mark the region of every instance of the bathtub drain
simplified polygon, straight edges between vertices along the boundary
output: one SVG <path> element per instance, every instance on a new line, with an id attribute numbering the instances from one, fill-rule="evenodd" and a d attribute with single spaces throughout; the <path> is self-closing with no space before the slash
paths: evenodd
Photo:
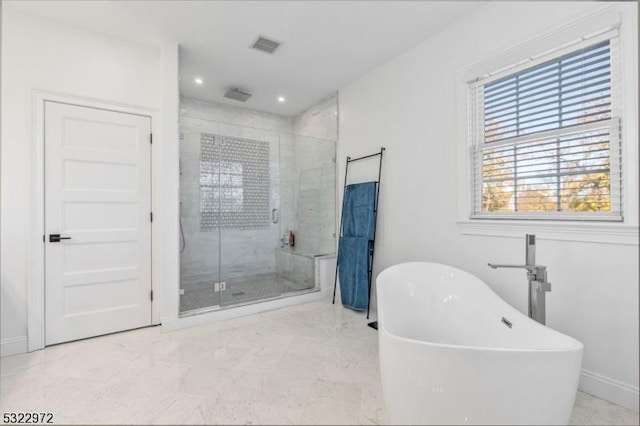
<path id="1" fill-rule="evenodd" d="M 501 320 L 508 328 L 512 328 L 512 323 L 504 317 L 503 316 Z"/>

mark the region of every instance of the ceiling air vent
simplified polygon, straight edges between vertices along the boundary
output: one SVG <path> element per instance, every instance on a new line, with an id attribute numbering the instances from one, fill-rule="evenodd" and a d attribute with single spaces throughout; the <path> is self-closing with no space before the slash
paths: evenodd
<path id="1" fill-rule="evenodd" d="M 255 42 L 251 47 L 258 50 L 268 53 L 272 54 L 282 43 L 260 36 L 259 36 Z"/>
<path id="2" fill-rule="evenodd" d="M 224 95 L 224 97 L 238 101 L 242 102 L 246 102 L 252 95 L 252 94 L 244 92 L 239 89 L 235 88 L 231 89 L 228 89 Z"/>

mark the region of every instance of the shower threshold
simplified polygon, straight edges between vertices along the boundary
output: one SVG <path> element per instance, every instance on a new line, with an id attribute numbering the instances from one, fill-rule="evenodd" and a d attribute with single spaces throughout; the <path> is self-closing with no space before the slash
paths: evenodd
<path id="1" fill-rule="evenodd" d="M 188 289 L 184 289 L 184 294 L 180 296 L 180 317 L 195 315 L 208 312 L 233 308 L 315 292 L 320 290 L 319 286 L 311 286 L 305 283 L 295 283 L 285 279 L 273 276 L 272 279 L 256 281 L 227 282 L 227 289 L 222 292 L 214 292 L 211 286 Z"/>

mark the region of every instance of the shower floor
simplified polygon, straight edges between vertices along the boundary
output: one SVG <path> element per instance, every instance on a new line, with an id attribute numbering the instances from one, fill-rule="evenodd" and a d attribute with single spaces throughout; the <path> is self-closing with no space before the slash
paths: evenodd
<path id="1" fill-rule="evenodd" d="M 233 305 L 277 297 L 287 293 L 298 292 L 306 290 L 312 290 L 314 287 L 306 283 L 293 282 L 273 274 L 270 274 L 257 277 L 251 277 L 241 280 L 226 280 L 226 291 L 214 292 L 212 285 L 199 285 L 192 289 L 184 289 L 184 294 L 180 296 L 180 312 L 186 312 L 219 305 L 224 306 Z"/>

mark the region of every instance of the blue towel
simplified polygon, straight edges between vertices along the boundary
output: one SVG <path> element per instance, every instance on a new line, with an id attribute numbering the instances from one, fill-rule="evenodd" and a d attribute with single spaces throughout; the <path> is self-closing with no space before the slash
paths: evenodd
<path id="1" fill-rule="evenodd" d="M 341 237 L 339 241 L 338 255 L 339 275 L 341 299 L 343 306 L 356 310 L 362 311 L 367 309 L 368 301 L 368 283 L 369 252 L 370 242 L 369 238 L 355 237 Z"/>
<path id="2" fill-rule="evenodd" d="M 377 182 L 365 182 L 346 186 L 343 208 L 343 236 L 348 237 L 364 237 L 373 241 L 375 228 L 375 203 Z"/>

